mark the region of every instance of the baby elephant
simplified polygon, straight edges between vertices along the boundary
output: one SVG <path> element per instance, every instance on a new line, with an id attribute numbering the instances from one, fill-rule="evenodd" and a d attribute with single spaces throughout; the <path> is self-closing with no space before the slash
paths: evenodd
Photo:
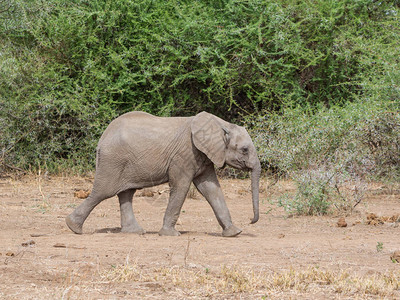
<path id="1" fill-rule="evenodd" d="M 192 182 L 210 204 L 221 227 L 223 236 L 232 237 L 241 233 L 240 229 L 234 226 L 213 166 L 222 167 L 226 164 L 238 169 L 251 171 L 252 198 L 254 215 L 251 224 L 259 220 L 259 183 L 261 168 L 255 148 L 245 128 L 229 123 L 207 112 L 202 112 L 193 117 L 158 117 L 142 112 L 129 112 L 112 121 L 101 137 L 97 147 L 96 170 L 93 189 L 88 198 L 73 211 L 66 219 L 67 226 L 76 234 L 81 234 L 83 224 L 90 213 L 100 202 L 115 195 L 118 195 L 120 206 L 122 232 L 145 233 L 135 218 L 132 207 L 132 199 L 136 190 L 169 182 L 170 188 L 169 199 L 163 221 L 163 226 L 159 232 L 160 235 L 176 236 L 180 235 L 175 226 L 187 193 Z"/>

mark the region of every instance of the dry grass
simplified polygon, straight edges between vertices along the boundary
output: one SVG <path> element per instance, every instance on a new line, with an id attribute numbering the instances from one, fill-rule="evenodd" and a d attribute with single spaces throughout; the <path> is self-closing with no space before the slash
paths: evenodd
<path id="1" fill-rule="evenodd" d="M 123 265 L 112 265 L 110 269 L 102 271 L 100 274 L 100 278 L 103 280 L 113 282 L 120 282 L 147 281 L 152 278 L 148 278 L 142 271 L 140 267 L 136 264 L 125 264 Z"/>
<path id="2" fill-rule="evenodd" d="M 257 271 L 237 266 L 223 266 L 220 270 L 212 271 L 205 269 L 182 267 L 178 266 L 155 268 L 144 268 L 137 264 L 113 266 L 98 273 L 102 280 L 114 283 L 137 282 L 155 283 L 165 291 L 175 288 L 180 290 L 183 294 L 200 297 L 215 297 L 219 295 L 234 295 L 240 294 L 256 296 L 269 296 L 278 295 L 289 291 L 294 294 L 313 293 L 327 293 L 339 296 L 350 296 L 354 295 L 366 297 L 393 297 L 399 295 L 400 285 L 400 272 L 392 272 L 384 274 L 364 275 L 364 276 L 352 274 L 348 271 L 342 270 L 338 271 L 324 270 L 314 267 L 304 270 L 291 269 L 281 272 Z"/>

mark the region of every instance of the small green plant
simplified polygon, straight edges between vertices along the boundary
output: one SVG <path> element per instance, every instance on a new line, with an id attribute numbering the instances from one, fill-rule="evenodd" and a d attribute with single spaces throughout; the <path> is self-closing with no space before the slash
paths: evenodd
<path id="1" fill-rule="evenodd" d="M 383 248 L 383 243 L 381 242 L 377 242 L 376 248 L 377 252 L 382 252 Z"/>
<path id="2" fill-rule="evenodd" d="M 37 212 L 44 214 L 48 212 L 51 208 L 51 203 L 47 200 L 49 199 L 38 199 L 36 203 L 31 207 Z"/>
<path id="3" fill-rule="evenodd" d="M 278 205 L 284 208 L 289 214 L 304 215 L 323 215 L 327 214 L 332 204 L 332 192 L 333 190 L 330 183 L 330 179 L 323 178 L 328 174 L 326 173 L 319 173 L 323 175 L 322 177 L 314 174 L 307 174 L 307 172 L 303 172 L 303 173 L 294 177 L 297 185 L 297 192 L 293 197 L 286 194 L 278 199 Z"/>
<path id="4" fill-rule="evenodd" d="M 264 213 L 267 215 L 274 209 L 270 208 L 269 210 Z"/>

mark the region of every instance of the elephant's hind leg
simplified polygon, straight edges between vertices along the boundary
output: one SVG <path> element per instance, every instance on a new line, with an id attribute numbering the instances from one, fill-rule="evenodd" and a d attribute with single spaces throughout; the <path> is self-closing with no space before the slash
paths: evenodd
<path id="1" fill-rule="evenodd" d="M 136 190 L 134 189 L 129 189 L 118 194 L 119 201 L 120 205 L 121 221 L 121 232 L 127 232 L 131 233 L 144 234 L 145 230 L 139 225 L 134 215 L 132 204 L 132 199 L 134 194 Z"/>
<path id="2" fill-rule="evenodd" d="M 78 221 L 76 219 L 73 215 L 74 214 L 71 214 L 67 216 L 65 221 L 67 225 L 70 230 L 77 234 L 82 234 L 82 229 L 83 223 L 81 223 Z"/>
<path id="3" fill-rule="evenodd" d="M 74 233 L 78 234 L 82 234 L 82 230 L 83 224 L 90 213 L 99 203 L 113 195 L 102 195 L 92 191 L 88 198 L 85 199 L 71 214 L 66 217 L 66 224 Z"/>

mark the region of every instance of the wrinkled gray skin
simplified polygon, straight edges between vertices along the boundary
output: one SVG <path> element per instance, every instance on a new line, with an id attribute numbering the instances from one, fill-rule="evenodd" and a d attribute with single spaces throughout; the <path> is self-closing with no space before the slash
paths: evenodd
<path id="1" fill-rule="evenodd" d="M 247 131 L 242 127 L 227 122 L 211 114 L 203 112 L 193 117 L 178 117 L 168 118 L 156 117 L 143 112 L 129 112 L 112 121 L 101 137 L 97 149 L 96 171 L 93 189 L 89 197 L 66 218 L 67 225 L 74 233 L 81 234 L 83 224 L 90 213 L 100 202 L 115 195 L 119 198 L 121 218 L 121 231 L 142 234 L 146 233 L 135 218 L 132 207 L 132 197 L 137 189 L 153 186 L 168 182 L 170 186 L 170 196 L 159 235 L 180 236 L 175 226 L 187 193 L 192 181 L 211 206 L 219 223 L 223 230 L 222 235 L 228 237 L 239 235 L 241 230 L 234 226 L 213 166 L 222 167 L 226 164 L 238 169 L 251 171 L 253 211 L 254 215 L 251 223 L 257 222 L 259 217 L 259 182 L 261 167 L 255 148 Z"/>

